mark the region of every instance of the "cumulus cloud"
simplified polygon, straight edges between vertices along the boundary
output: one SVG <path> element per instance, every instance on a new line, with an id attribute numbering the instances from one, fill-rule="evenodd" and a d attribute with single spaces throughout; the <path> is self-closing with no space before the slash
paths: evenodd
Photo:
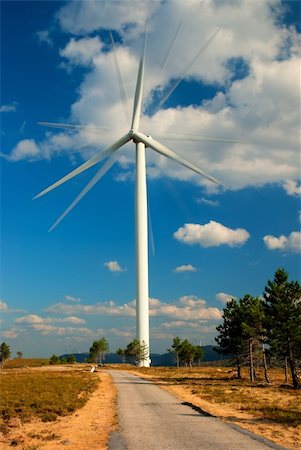
<path id="1" fill-rule="evenodd" d="M 301 232 L 297 231 L 293 231 L 290 235 L 286 236 L 285 235 L 281 235 L 277 237 L 270 235 L 266 235 L 263 239 L 266 246 L 269 250 L 279 250 L 283 252 L 296 252 L 296 253 L 301 251 Z"/>
<path id="2" fill-rule="evenodd" d="M 234 229 L 228 228 L 218 222 L 210 221 L 209 223 L 202 225 L 189 223 L 180 228 L 173 234 L 174 238 L 181 242 L 191 245 L 199 244 L 204 247 L 210 247 L 223 245 L 227 245 L 231 247 L 240 246 L 244 244 L 249 239 L 250 235 L 245 229 Z"/>
<path id="3" fill-rule="evenodd" d="M 114 272 L 122 272 L 126 270 L 127 269 L 122 268 L 118 262 L 119 261 L 111 261 L 104 263 L 104 266 L 107 267 L 109 271 Z"/>
<path id="4" fill-rule="evenodd" d="M 81 301 L 81 299 L 80 298 L 76 298 L 72 296 L 68 295 L 65 295 L 65 300 L 72 302 L 77 302 L 77 303 Z"/>
<path id="5" fill-rule="evenodd" d="M 212 307 L 207 307 L 205 299 L 200 299 L 192 295 L 181 297 L 173 303 L 169 303 L 153 298 L 149 298 L 149 303 L 150 317 L 159 317 L 163 316 L 183 320 L 219 320 L 221 317 L 221 312 L 218 308 Z M 109 301 L 92 305 L 76 304 L 78 305 L 71 305 L 64 303 L 58 303 L 51 306 L 44 311 L 62 314 L 79 314 L 112 316 L 129 317 L 136 317 L 136 301 L 134 300 L 130 302 L 122 305 L 118 305 L 113 301 Z"/>
<path id="6" fill-rule="evenodd" d="M 25 160 L 32 160 L 36 158 L 40 153 L 40 149 L 39 147 L 33 139 L 24 139 L 17 144 L 12 151 L 11 154 L 6 156 L 7 159 L 14 162 L 16 161 Z M 2 156 L 4 156 L 3 153 Z"/>
<path id="7" fill-rule="evenodd" d="M 74 335 L 79 334 L 87 336 L 92 336 L 94 332 L 87 328 L 77 327 L 63 327 L 45 324 L 44 323 L 40 324 L 35 323 L 33 324 L 32 325 L 32 329 L 39 332 L 43 335 L 50 335 L 59 336 Z"/>
<path id="8" fill-rule="evenodd" d="M 92 38 L 84 38 L 77 40 L 72 37 L 64 49 L 60 50 L 60 55 L 68 60 L 71 64 L 78 65 L 82 65 L 86 66 L 92 63 L 94 57 L 100 52 L 102 48 L 102 44 L 98 36 Z"/>
<path id="9" fill-rule="evenodd" d="M 61 51 L 61 57 L 77 65 L 89 65 L 77 90 L 77 99 L 70 107 L 70 121 L 109 127 L 101 136 L 89 136 L 82 131 L 73 134 L 59 133 L 67 137 L 59 145 L 48 134 L 44 141 L 35 143 L 40 152 L 35 157 L 46 158 L 53 154 L 73 148 L 86 160 L 88 152 L 79 148 L 84 144 L 97 144 L 97 148 L 112 144 L 129 125 L 121 111 L 120 98 L 112 49 L 101 45 L 98 37 L 87 36 L 101 29 L 111 29 L 119 34 L 116 53 L 130 100 L 129 106 L 131 110 L 144 25 L 148 18 L 149 32 L 145 86 L 145 110 L 154 112 L 157 99 L 166 92 L 172 81 L 182 76 L 187 80 L 214 85 L 217 92 L 205 102 L 196 92 L 193 105 L 171 107 L 151 115 L 143 114 L 140 128 L 159 137 L 172 132 L 228 139 L 239 138 L 247 142 L 234 142 L 191 141 L 184 146 L 175 141 L 168 144 L 176 151 L 214 175 L 232 189 L 240 189 L 247 186 L 261 186 L 266 183 L 295 183 L 299 178 L 299 130 L 300 120 L 298 91 L 300 62 L 298 53 L 300 36 L 293 26 L 287 27 L 278 19 L 283 12 L 280 3 L 275 2 L 272 9 L 270 0 L 231 2 L 218 2 L 211 0 L 204 2 L 184 1 L 148 2 L 100 2 L 92 0 L 66 3 L 56 14 L 62 30 L 75 35 Z M 149 151 L 149 176 L 158 177 L 162 176 L 194 182 L 209 189 L 209 184 L 192 172 Z M 222 28 L 199 58 L 193 58 L 218 27 Z M 124 160 L 128 162 L 126 174 L 134 160 L 133 152 L 127 151 Z M 11 161 L 19 161 L 18 144 L 12 152 Z M 32 153 L 24 151 L 22 156 L 32 160 Z M 286 185 L 287 192 L 295 191 L 294 185 Z"/>
<path id="10" fill-rule="evenodd" d="M 45 43 L 51 47 L 53 46 L 53 42 L 50 36 L 50 32 L 47 30 L 41 30 L 36 32 L 36 35 L 38 39 L 39 43 Z"/>
<path id="11" fill-rule="evenodd" d="M 9 308 L 7 303 L 1 300 L 0 301 L 0 311 L 3 312 L 9 312 Z"/>
<path id="12" fill-rule="evenodd" d="M 197 268 L 190 264 L 186 265 L 183 265 L 179 266 L 174 269 L 174 272 L 178 273 L 185 272 L 196 272 L 197 270 Z"/>
<path id="13" fill-rule="evenodd" d="M 20 323 L 33 325 L 36 324 L 58 323 L 67 323 L 78 324 L 82 324 L 86 322 L 85 320 L 77 317 L 72 316 L 64 318 L 61 318 L 41 317 L 37 315 L 32 314 L 21 317 L 15 319 L 15 323 L 21 324 Z"/>
<path id="14" fill-rule="evenodd" d="M 203 204 L 216 207 L 217 206 L 219 206 L 219 202 L 217 201 L 211 200 L 203 197 L 201 198 L 196 199 L 197 203 L 199 204 Z"/>
<path id="15" fill-rule="evenodd" d="M 227 303 L 229 301 L 234 298 L 232 295 L 224 293 L 225 292 L 221 292 L 216 294 L 216 299 L 223 303 Z"/>
<path id="16" fill-rule="evenodd" d="M 283 187 L 288 195 L 293 196 L 300 196 L 301 194 L 301 185 L 298 185 L 296 181 L 291 180 L 287 180 L 284 184 Z"/>
<path id="17" fill-rule="evenodd" d="M 17 102 L 13 102 L 13 103 L 5 105 L 0 105 L 0 113 L 13 112 L 15 112 L 17 107 Z"/>
<path id="18" fill-rule="evenodd" d="M 12 329 L 3 330 L 1 333 L 4 338 L 10 339 L 14 339 L 18 337 L 21 333 L 21 331 L 15 328 L 10 328 Z"/>
<path id="19" fill-rule="evenodd" d="M 156 7 L 156 2 L 141 2 L 138 0 L 133 0 L 125 2 L 102 1 L 100 4 L 98 0 L 92 0 L 88 2 L 84 1 L 80 1 L 76 3 L 68 3 L 60 9 L 57 15 L 59 21 L 62 29 L 73 34 L 83 35 L 103 28 L 108 29 L 115 29 L 121 32 L 126 27 L 128 32 L 133 36 L 144 30 L 145 23 L 150 14 Z M 131 25 L 129 26 L 129 18 Z"/>

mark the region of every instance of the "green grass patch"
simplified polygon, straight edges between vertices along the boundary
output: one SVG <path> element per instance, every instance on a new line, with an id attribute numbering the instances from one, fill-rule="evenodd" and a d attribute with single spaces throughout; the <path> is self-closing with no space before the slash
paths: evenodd
<path id="1" fill-rule="evenodd" d="M 43 422 L 56 420 L 58 416 L 65 416 L 82 407 L 86 402 L 99 383 L 99 379 L 96 375 L 81 371 L 66 372 L 62 371 L 57 372 L 47 371 L 42 372 L 29 370 L 25 371 L 8 371 L 0 375 L 1 390 L 0 405 L 0 420 L 2 423 L 2 427 L 13 417 L 18 417 L 24 422 L 28 421 L 34 418 L 40 418 Z"/>

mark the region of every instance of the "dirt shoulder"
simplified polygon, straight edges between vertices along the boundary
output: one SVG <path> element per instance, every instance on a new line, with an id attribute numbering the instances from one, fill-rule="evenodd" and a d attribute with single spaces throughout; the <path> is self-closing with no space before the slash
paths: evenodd
<path id="1" fill-rule="evenodd" d="M 60 418 L 54 422 L 48 422 L 34 421 L 24 424 L 20 427 L 13 427 L 7 436 L 2 435 L 0 439 L 0 447 L 4 450 L 11 449 L 13 445 L 22 450 L 40 449 L 53 450 L 65 449 L 69 447 L 73 450 L 86 450 L 96 448 L 100 450 L 106 450 L 110 432 L 114 430 L 117 425 L 117 421 L 115 412 L 116 408 L 116 392 L 110 376 L 102 371 L 95 374 L 100 378 L 101 382 L 88 401 L 83 408 L 77 410 L 74 414 Z"/>

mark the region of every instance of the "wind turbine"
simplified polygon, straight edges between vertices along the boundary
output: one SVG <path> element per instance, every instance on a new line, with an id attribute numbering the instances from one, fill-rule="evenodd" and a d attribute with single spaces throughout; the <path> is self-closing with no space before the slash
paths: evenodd
<path id="1" fill-rule="evenodd" d="M 34 199 L 38 198 L 83 172 L 108 157 L 108 159 L 91 180 L 48 231 L 53 230 L 58 224 L 111 167 L 117 161 L 117 150 L 132 140 L 136 147 L 135 212 L 136 242 L 136 328 L 137 338 L 143 347 L 145 353 L 140 363 L 141 367 L 150 367 L 149 336 L 149 294 L 148 271 L 148 231 L 147 198 L 146 170 L 145 151 L 147 147 L 177 162 L 200 175 L 217 184 L 222 185 L 218 180 L 204 171 L 197 165 L 180 156 L 171 149 L 150 136 L 140 131 L 139 127 L 142 107 L 144 76 L 146 39 L 145 39 L 137 77 L 131 125 L 129 131 L 109 147 L 93 157 L 71 172 L 35 196 Z M 40 122 L 40 124 L 57 128 L 78 129 L 84 129 L 93 133 L 97 131 L 97 127 L 71 125 Z M 205 48 L 217 33 L 217 30 L 201 50 Z M 213 138 L 202 138 L 199 140 L 221 140 Z M 179 139 L 190 139 L 183 135 L 179 135 Z M 232 143 L 239 141 L 227 140 Z M 194 140 L 199 138 L 193 136 Z"/>

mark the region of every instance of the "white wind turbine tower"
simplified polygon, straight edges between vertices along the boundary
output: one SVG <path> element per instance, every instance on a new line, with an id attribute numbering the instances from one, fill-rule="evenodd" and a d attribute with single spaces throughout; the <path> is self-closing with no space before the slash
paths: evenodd
<path id="1" fill-rule="evenodd" d="M 177 162 L 217 184 L 222 185 L 217 179 L 206 173 L 195 164 L 185 159 L 166 146 L 139 130 L 139 126 L 142 107 L 146 38 L 139 66 L 135 92 L 131 126 L 129 131 L 109 147 L 99 153 L 34 197 L 34 199 L 40 197 L 106 158 L 109 157 L 96 174 L 49 230 L 50 232 L 64 218 L 83 197 L 103 176 L 117 160 L 117 150 L 130 141 L 133 141 L 136 147 L 136 176 L 135 215 L 136 237 L 136 327 L 137 338 L 143 346 L 146 354 L 139 365 L 146 367 L 150 367 L 149 346 L 149 296 L 148 273 L 148 235 L 146 170 L 145 151 L 146 146 L 161 154 Z M 39 122 L 43 125 L 57 128 L 78 129 L 95 132 L 95 127 Z M 237 142 L 239 141 L 210 138 L 199 138 L 193 135 L 192 139 L 219 141 Z M 197 58 L 202 51 L 206 48 L 217 33 L 218 29 L 198 53 L 192 62 Z M 185 139 L 184 135 L 179 135 L 178 139 Z M 169 92 L 172 93 L 175 87 Z M 178 79 L 176 85 L 180 83 Z M 166 101 L 167 95 L 163 100 Z"/>

